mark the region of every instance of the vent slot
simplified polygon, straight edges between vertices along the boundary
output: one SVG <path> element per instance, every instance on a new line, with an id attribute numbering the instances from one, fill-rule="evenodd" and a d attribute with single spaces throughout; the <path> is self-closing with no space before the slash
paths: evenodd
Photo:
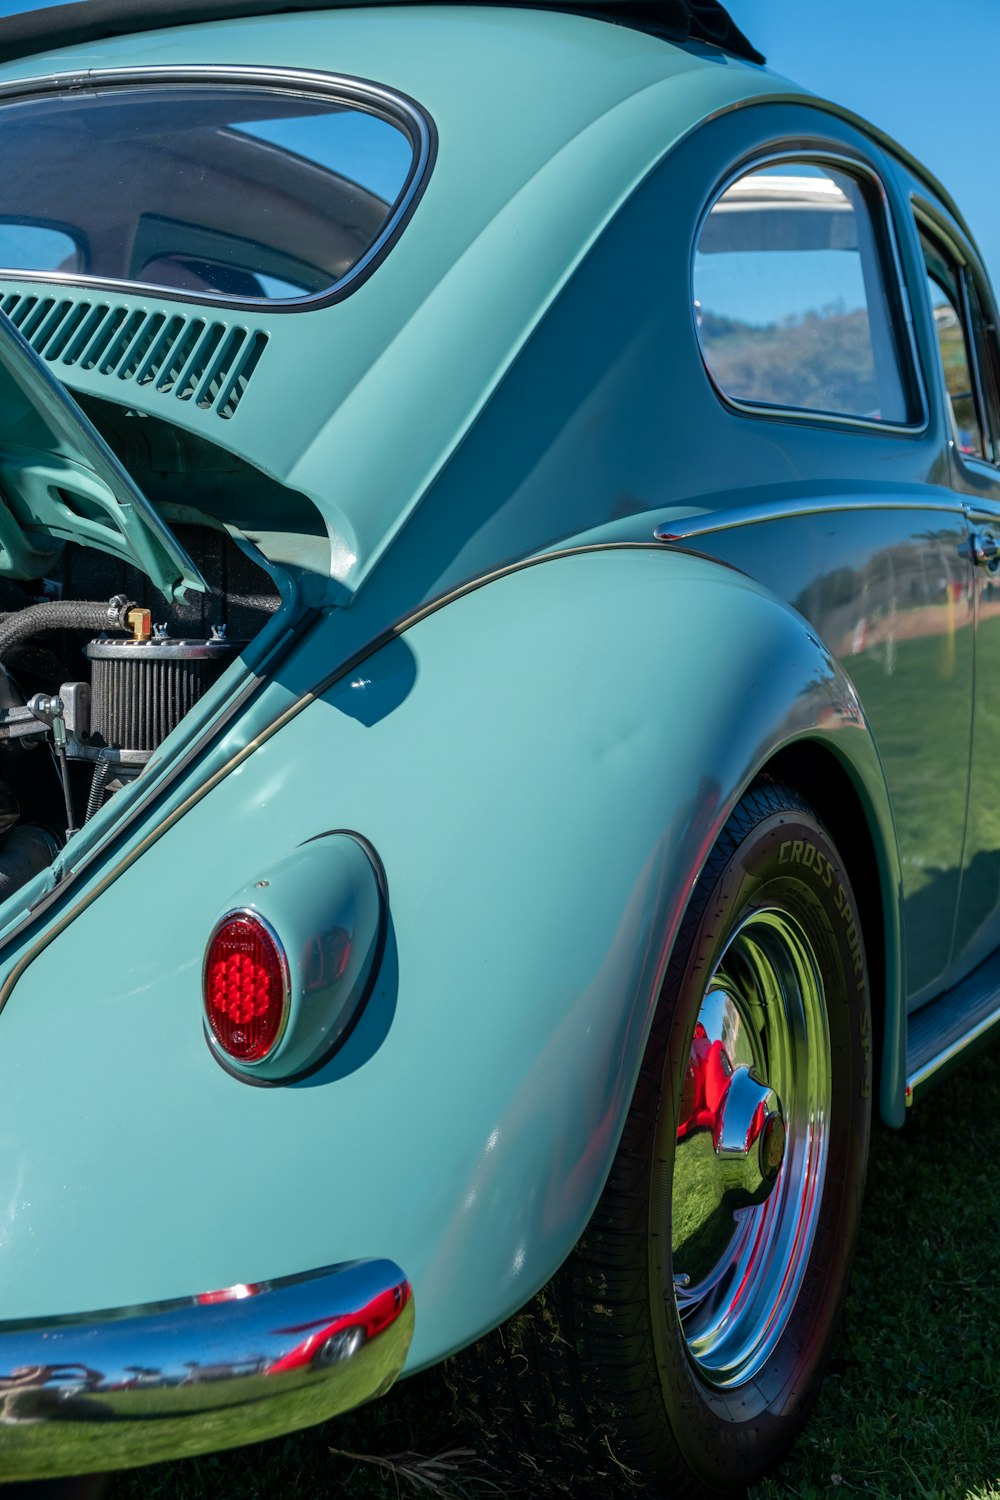
<path id="1" fill-rule="evenodd" d="M 14 292 L 0 298 L 0 308 L 42 358 L 53 366 L 77 367 L 125 382 L 154 387 L 157 393 L 193 403 L 199 409 L 229 421 L 237 409 L 269 340 L 266 333 L 219 322 L 92 302 L 79 302 Z"/>
<path id="2" fill-rule="evenodd" d="M 216 409 L 220 417 L 227 419 L 233 415 L 239 403 L 267 342 L 267 336 L 259 331 L 252 334 L 244 346 L 227 382 L 223 387 Z"/>
<path id="3" fill-rule="evenodd" d="M 195 347 L 178 380 L 175 393 L 178 399 L 187 400 L 192 397 L 206 371 L 213 363 L 217 350 L 225 332 L 224 324 L 210 324 Z"/>

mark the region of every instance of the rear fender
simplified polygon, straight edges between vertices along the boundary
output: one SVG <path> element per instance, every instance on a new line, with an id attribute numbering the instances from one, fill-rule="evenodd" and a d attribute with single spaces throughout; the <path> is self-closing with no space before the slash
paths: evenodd
<path id="1" fill-rule="evenodd" d="M 0 1201 L 6 1205 L 4 1317 L 31 1317 L 156 1300 L 355 1258 L 392 1257 L 413 1284 L 417 1314 L 411 1369 L 466 1343 L 523 1304 L 565 1258 L 590 1216 L 617 1146 L 671 944 L 697 875 L 735 801 L 778 749 L 806 736 L 826 744 L 849 770 L 868 814 L 889 897 L 899 891 L 887 799 L 873 742 L 850 684 L 800 617 L 736 571 L 696 556 L 625 547 L 561 556 L 513 570 L 429 613 L 292 716 L 118 875 L 22 970 L 0 1016 Z M 371 995 L 346 1043 L 319 1071 L 293 1085 L 254 1089 L 220 1069 L 202 1038 L 201 968 L 211 924 L 230 896 L 310 837 L 329 829 L 355 830 L 378 851 L 389 887 L 385 954 Z M 895 985 L 899 910 L 888 909 L 889 972 Z"/>

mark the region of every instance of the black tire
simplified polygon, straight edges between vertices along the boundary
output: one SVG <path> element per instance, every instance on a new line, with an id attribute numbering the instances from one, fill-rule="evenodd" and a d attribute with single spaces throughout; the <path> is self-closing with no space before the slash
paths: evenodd
<path id="1" fill-rule="evenodd" d="M 870 1125 L 871 1058 L 868 980 L 855 900 L 836 847 L 812 810 L 789 787 L 763 780 L 746 794 L 729 819 L 696 886 L 667 970 L 627 1121 L 609 1179 L 583 1240 L 541 1297 L 462 1366 L 461 1394 L 514 1434 L 538 1473 L 522 1489 L 579 1496 L 629 1489 L 680 1496 L 736 1493 L 777 1463 L 804 1423 L 816 1397 L 844 1298 L 859 1222 Z M 725 1045 L 707 1035 L 720 1015 L 739 1079 L 711 1109 L 705 1059 L 710 1052 L 727 1084 Z M 734 1061 L 741 1047 L 759 1072 L 771 1066 L 788 1097 L 783 1107 Z M 728 1110 L 751 1150 L 727 1155 Z M 734 1192 L 750 1205 L 737 1222 L 730 1213 Z M 788 1119 L 787 1152 L 781 1160 L 781 1115 Z M 744 1287 L 740 1297 L 725 1293 L 726 1280 Z"/>

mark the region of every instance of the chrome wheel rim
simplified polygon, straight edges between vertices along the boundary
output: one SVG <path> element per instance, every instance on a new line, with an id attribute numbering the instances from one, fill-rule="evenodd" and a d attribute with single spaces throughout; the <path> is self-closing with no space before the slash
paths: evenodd
<path id="1" fill-rule="evenodd" d="M 826 1170 L 830 1108 L 830 1040 L 824 987 L 814 949 L 801 924 L 784 909 L 764 907 L 747 916 L 731 935 L 702 997 L 686 1068 L 669 1185 L 673 1297 L 687 1354 L 706 1383 L 724 1389 L 743 1384 L 759 1372 L 780 1339 L 798 1296 L 814 1239 Z"/>

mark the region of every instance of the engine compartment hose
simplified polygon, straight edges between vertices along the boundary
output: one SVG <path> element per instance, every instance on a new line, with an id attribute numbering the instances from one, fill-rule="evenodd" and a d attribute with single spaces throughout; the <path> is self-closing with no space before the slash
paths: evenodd
<path id="1" fill-rule="evenodd" d="M 59 849 L 59 843 L 52 833 L 38 825 L 22 824 L 12 830 L 4 846 L 0 866 L 0 902 L 5 901 L 10 895 L 51 864 Z"/>
<path id="2" fill-rule="evenodd" d="M 127 629 L 127 614 L 136 606 L 122 594 L 109 601 L 95 601 L 59 600 L 30 605 L 12 615 L 5 616 L 0 623 L 0 660 L 19 642 L 39 633 L 64 629 L 77 629 L 95 632 Z"/>

